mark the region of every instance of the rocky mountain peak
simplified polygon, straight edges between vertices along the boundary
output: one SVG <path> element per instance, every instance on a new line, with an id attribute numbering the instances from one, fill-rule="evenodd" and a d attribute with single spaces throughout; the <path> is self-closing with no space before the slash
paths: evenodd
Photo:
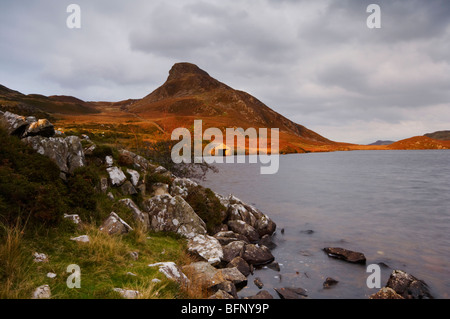
<path id="1" fill-rule="evenodd" d="M 174 64 L 169 72 L 169 76 L 168 80 L 174 80 L 182 78 L 188 75 L 199 75 L 209 77 L 209 74 L 201 69 L 196 65 L 191 63 L 183 62 L 179 63 Z"/>

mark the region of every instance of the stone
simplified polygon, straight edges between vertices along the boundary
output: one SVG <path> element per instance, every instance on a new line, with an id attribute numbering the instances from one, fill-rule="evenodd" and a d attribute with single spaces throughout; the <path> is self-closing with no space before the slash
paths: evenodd
<path id="1" fill-rule="evenodd" d="M 255 229 L 250 225 L 241 220 L 229 220 L 227 224 L 230 229 L 234 232 L 240 234 L 244 236 L 251 242 L 256 242 L 259 240 L 259 236 Z"/>
<path id="2" fill-rule="evenodd" d="M 51 297 L 51 290 L 49 285 L 43 285 L 36 288 L 32 295 L 32 299 L 50 299 Z"/>
<path id="3" fill-rule="evenodd" d="M 368 298 L 371 299 L 404 299 L 401 295 L 397 294 L 392 288 L 386 287 L 382 287 L 377 293 L 373 294 Z"/>
<path id="4" fill-rule="evenodd" d="M 127 172 L 130 176 L 131 182 L 133 186 L 137 186 L 139 182 L 140 176 L 139 172 L 138 172 L 135 170 L 127 168 Z"/>
<path id="5" fill-rule="evenodd" d="M 131 252 L 129 253 L 131 257 L 134 261 L 137 261 L 139 257 L 139 253 L 135 251 L 133 252 Z"/>
<path id="6" fill-rule="evenodd" d="M 81 225 L 82 223 L 81 219 L 78 214 L 68 214 L 64 213 L 63 218 L 67 219 L 71 221 L 75 224 L 77 225 Z"/>
<path id="7" fill-rule="evenodd" d="M 127 299 L 137 299 L 140 295 L 139 291 L 133 290 L 124 289 L 120 288 L 113 288 L 114 291 L 119 293 L 120 294 L 122 298 Z"/>
<path id="8" fill-rule="evenodd" d="M 151 187 L 151 195 L 156 196 L 160 195 L 164 195 L 169 194 L 169 186 L 168 184 L 160 183 L 154 183 Z"/>
<path id="9" fill-rule="evenodd" d="M 225 246 L 223 246 L 223 255 L 222 260 L 228 263 L 232 261 L 235 257 L 242 256 L 246 243 L 242 241 L 234 241 Z"/>
<path id="10" fill-rule="evenodd" d="M 110 200 L 114 201 L 115 199 L 113 194 L 111 193 L 113 192 L 108 192 L 107 196 Z"/>
<path id="11" fill-rule="evenodd" d="M 273 296 L 266 290 L 262 290 L 255 295 L 246 297 L 243 299 L 273 299 Z"/>
<path id="12" fill-rule="evenodd" d="M 399 270 L 394 270 L 391 274 L 385 287 L 392 289 L 401 296 L 406 299 L 432 299 L 433 297 L 430 293 L 428 287 L 426 283 L 407 273 L 403 271 Z"/>
<path id="13" fill-rule="evenodd" d="M 323 284 L 323 287 L 326 288 L 331 288 L 331 287 L 336 285 L 339 281 L 336 280 L 330 277 L 327 277 Z"/>
<path id="14" fill-rule="evenodd" d="M 264 235 L 263 235 L 258 243 L 259 245 L 263 245 L 267 247 L 272 250 L 272 249 L 276 248 L 277 245 L 273 242 L 272 237 L 271 235 L 266 234 Z"/>
<path id="15" fill-rule="evenodd" d="M 105 163 L 106 167 L 112 167 L 113 165 L 113 157 L 109 155 L 105 157 Z"/>
<path id="16" fill-rule="evenodd" d="M 65 139 L 68 149 L 68 155 L 67 162 L 68 160 L 69 173 L 73 173 L 77 168 L 84 167 L 86 164 L 84 152 L 81 143 L 80 139 L 76 136 L 69 136 L 65 138 Z"/>
<path id="17" fill-rule="evenodd" d="M 188 240 L 188 251 L 192 252 L 197 254 L 213 265 L 217 265 L 223 257 L 223 251 L 222 247 L 217 239 L 211 236 L 207 235 L 203 235 L 201 234 L 194 237 Z"/>
<path id="18" fill-rule="evenodd" d="M 88 236 L 89 235 L 81 235 L 81 236 L 70 238 L 70 240 L 84 243 L 88 243 L 90 240 Z"/>
<path id="19" fill-rule="evenodd" d="M 235 267 L 231 268 L 224 268 L 217 270 L 218 276 L 223 279 L 232 282 L 235 286 L 239 287 L 245 285 L 247 282 L 247 278 Z"/>
<path id="20" fill-rule="evenodd" d="M 252 244 L 247 244 L 244 246 L 244 250 L 242 256 L 242 257 L 246 262 L 255 266 L 263 265 L 266 264 L 271 263 L 274 259 L 274 257 L 268 248 L 264 246 L 259 246 Z"/>
<path id="21" fill-rule="evenodd" d="M 137 205 L 131 199 L 127 198 L 119 200 L 119 203 L 121 203 L 127 207 L 132 211 L 134 219 L 139 222 L 143 224 L 146 227 L 148 227 L 149 221 L 149 217 L 147 213 L 141 211 Z"/>
<path id="22" fill-rule="evenodd" d="M 109 185 L 108 184 L 108 179 L 105 177 L 101 177 L 100 180 L 100 191 L 105 194 L 106 194 Z"/>
<path id="23" fill-rule="evenodd" d="M 172 182 L 171 193 L 172 196 L 176 196 L 178 195 L 184 198 L 185 199 L 188 195 L 191 190 L 199 186 L 197 183 L 187 178 L 180 178 L 176 177 Z"/>
<path id="24" fill-rule="evenodd" d="M 47 277 L 51 279 L 53 279 L 57 277 L 57 274 L 50 272 L 48 273 L 47 273 L 46 277 Z"/>
<path id="25" fill-rule="evenodd" d="M 264 285 L 262 281 L 259 277 L 256 277 L 254 280 L 254 284 L 260 289 L 261 289 L 265 286 Z"/>
<path id="26" fill-rule="evenodd" d="M 138 193 L 130 181 L 126 180 L 120 187 L 121 193 L 126 196 L 129 195 L 134 195 Z"/>
<path id="27" fill-rule="evenodd" d="M 274 288 L 274 289 L 280 297 L 282 299 L 301 299 L 308 296 L 305 290 L 301 288 Z"/>
<path id="28" fill-rule="evenodd" d="M 242 258 L 238 256 L 234 258 L 227 264 L 226 268 L 237 268 L 243 275 L 247 277 L 248 276 L 251 274 L 251 269 L 248 263 Z"/>
<path id="29" fill-rule="evenodd" d="M 46 119 L 40 119 L 37 121 L 32 121 L 25 130 L 22 136 L 23 137 L 40 135 L 39 136 L 47 137 L 51 137 L 55 135 L 55 130 L 53 124 L 51 123 Z M 27 122 L 29 122 L 29 117 L 28 119 L 27 117 Z M 31 120 L 35 120 L 35 117 L 34 119 L 30 119 Z"/>
<path id="30" fill-rule="evenodd" d="M 149 228 L 154 231 L 168 231 L 177 233 L 187 238 L 191 238 L 197 235 L 206 235 L 206 224 L 194 211 L 190 205 L 180 196 L 173 197 L 167 194 L 165 195 L 157 195 L 147 200 L 143 203 L 146 212 L 149 214 Z"/>
<path id="31" fill-rule="evenodd" d="M 42 253 L 35 252 L 33 255 L 34 259 L 34 262 L 39 263 L 44 263 L 48 262 L 48 256 L 46 254 Z"/>
<path id="32" fill-rule="evenodd" d="M 278 272 L 281 270 L 280 267 L 279 263 L 275 261 L 272 262 L 266 265 L 268 268 Z"/>
<path id="33" fill-rule="evenodd" d="M 112 185 L 115 186 L 119 186 L 123 184 L 126 180 L 126 176 L 125 175 L 121 169 L 115 166 L 111 167 L 109 167 L 106 169 L 109 175 L 110 180 Z"/>
<path id="34" fill-rule="evenodd" d="M 211 286 L 211 291 L 223 291 L 227 293 L 228 295 L 232 296 L 233 299 L 237 299 L 238 298 L 236 286 L 231 282 L 227 280 L 225 280 L 216 285 L 212 287 Z"/>
<path id="35" fill-rule="evenodd" d="M 165 275 L 168 279 L 178 282 L 179 284 L 183 286 L 187 286 L 189 284 L 189 280 L 180 268 L 173 262 L 159 262 L 161 263 L 150 264 L 147 266 L 152 267 L 159 267 L 159 271 Z"/>
<path id="36" fill-rule="evenodd" d="M 111 212 L 109 216 L 103 223 L 99 229 L 101 231 L 110 235 L 120 234 L 124 234 L 129 232 L 133 230 L 129 225 L 114 212 Z"/>
<path id="37" fill-rule="evenodd" d="M 363 253 L 351 251 L 343 248 L 335 247 L 328 247 L 323 249 L 328 255 L 330 257 L 339 259 L 352 263 L 364 264 L 366 263 L 366 259 Z"/>
<path id="38" fill-rule="evenodd" d="M 228 293 L 223 290 L 218 290 L 218 291 L 209 297 L 207 298 L 210 299 L 236 299 L 235 297 Z"/>
<path id="39" fill-rule="evenodd" d="M 232 231 L 220 231 L 213 236 L 219 241 L 222 246 L 224 246 L 234 241 L 243 241 L 247 243 L 250 243 L 248 239 L 244 236 L 240 234 L 237 234 Z"/>

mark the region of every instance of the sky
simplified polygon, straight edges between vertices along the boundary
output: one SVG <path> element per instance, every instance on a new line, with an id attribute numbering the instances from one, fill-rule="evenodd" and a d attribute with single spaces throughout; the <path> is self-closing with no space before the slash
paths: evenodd
<path id="1" fill-rule="evenodd" d="M 450 130 L 450 1 L 446 0 L 229 0 L 132 0 L 128 1 L 106 0 L 39 0 L 2 0 L 0 4 L 0 84 L 25 94 L 36 93 L 47 95 L 72 95 L 87 101 L 117 101 L 133 98 L 142 98 L 164 83 L 173 64 L 179 62 L 193 62 L 218 80 L 234 88 L 248 92 L 279 113 L 334 141 L 366 144 L 379 140 L 398 140 L 440 130 Z M 66 21 L 71 14 L 66 8 L 73 3 L 81 8 L 81 28 L 68 28 Z M 380 28 L 369 28 L 366 21 L 373 12 L 366 12 L 369 4 L 380 5 Z"/>

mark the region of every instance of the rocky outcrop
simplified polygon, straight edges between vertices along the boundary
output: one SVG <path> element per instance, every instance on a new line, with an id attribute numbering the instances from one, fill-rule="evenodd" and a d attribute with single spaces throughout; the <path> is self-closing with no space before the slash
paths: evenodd
<path id="1" fill-rule="evenodd" d="M 343 248 L 335 247 L 328 247 L 323 249 L 328 255 L 330 257 L 340 259 L 351 263 L 364 264 L 366 263 L 366 258 L 363 253 L 351 251 Z"/>

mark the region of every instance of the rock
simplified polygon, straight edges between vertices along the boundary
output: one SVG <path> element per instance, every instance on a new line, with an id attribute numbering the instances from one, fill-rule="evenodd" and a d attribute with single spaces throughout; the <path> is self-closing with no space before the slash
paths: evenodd
<path id="1" fill-rule="evenodd" d="M 108 179 L 105 177 L 101 177 L 100 180 L 100 189 L 102 193 L 106 194 L 108 187 Z"/>
<path id="2" fill-rule="evenodd" d="M 24 116 L 21 116 L 7 111 L 7 112 L 3 113 L 2 115 L 8 134 L 13 135 L 15 135 L 21 137 L 24 132 L 29 124 Z"/>
<path id="3" fill-rule="evenodd" d="M 251 242 L 256 242 L 259 240 L 259 236 L 255 229 L 250 225 L 241 220 L 229 220 L 227 224 L 230 229 L 234 232 L 240 234 L 244 236 Z"/>
<path id="4" fill-rule="evenodd" d="M 172 182 L 171 193 L 172 196 L 176 196 L 178 195 L 184 198 L 185 199 L 188 195 L 190 191 L 194 188 L 198 187 L 197 183 L 187 178 L 180 178 L 176 177 Z"/>
<path id="5" fill-rule="evenodd" d="M 81 236 L 70 238 L 70 240 L 79 242 L 88 243 L 90 241 L 88 236 L 86 235 L 81 235 Z"/>
<path id="6" fill-rule="evenodd" d="M 126 196 L 129 195 L 134 195 L 138 193 L 130 181 L 126 181 L 121 185 L 120 189 L 122 194 Z"/>
<path id="7" fill-rule="evenodd" d="M 167 169 L 162 166 L 158 166 L 154 171 L 154 173 L 159 174 L 163 174 L 167 172 Z"/>
<path id="8" fill-rule="evenodd" d="M 110 179 L 113 186 L 119 186 L 123 184 L 126 180 L 126 176 L 125 175 L 121 169 L 115 166 L 111 167 L 108 167 L 107 170 Z"/>
<path id="9" fill-rule="evenodd" d="M 106 233 L 110 235 L 120 234 L 124 234 L 129 232 L 133 230 L 129 225 L 118 216 L 115 212 L 111 212 L 109 216 L 103 223 L 99 229 L 101 231 Z"/>
<path id="10" fill-rule="evenodd" d="M 370 296 L 369 299 L 404 299 L 404 298 L 395 292 L 392 288 L 384 287 L 383 287 L 376 293 Z"/>
<path id="11" fill-rule="evenodd" d="M 207 298 L 210 299 L 237 299 L 231 295 L 223 290 L 218 290 L 218 291 L 209 297 Z"/>
<path id="12" fill-rule="evenodd" d="M 255 266 L 267 264 L 273 261 L 274 260 L 274 256 L 273 256 L 268 248 L 264 246 L 259 246 L 252 244 L 246 244 L 243 251 L 242 258 L 247 262 Z"/>
<path id="13" fill-rule="evenodd" d="M 119 288 L 113 288 L 113 290 L 119 293 L 123 298 L 128 299 L 136 299 L 138 298 L 140 294 L 139 291 L 134 290 L 130 290 Z"/>
<path id="14" fill-rule="evenodd" d="M 251 269 L 247 262 L 242 258 L 238 256 L 234 258 L 227 264 L 226 268 L 237 268 L 243 275 L 247 277 L 248 276 L 251 274 Z"/>
<path id="15" fill-rule="evenodd" d="M 119 203 L 121 203 L 127 207 L 132 211 L 134 219 L 139 222 L 140 222 L 146 227 L 148 227 L 149 223 L 149 217 L 147 213 L 141 211 L 137 205 L 130 199 L 126 198 L 124 199 L 119 200 Z"/>
<path id="16" fill-rule="evenodd" d="M 114 199 L 115 199 L 113 194 L 111 193 L 113 192 L 108 192 L 107 196 L 110 200 L 114 201 Z"/>
<path id="17" fill-rule="evenodd" d="M 68 214 L 64 213 L 63 218 L 67 219 L 71 221 L 75 224 L 80 226 L 82 223 L 81 219 L 78 214 Z"/>
<path id="18" fill-rule="evenodd" d="M 150 194 L 153 196 L 164 195 L 169 194 L 169 186 L 168 184 L 160 183 L 155 183 L 151 186 L 151 190 Z"/>
<path id="19" fill-rule="evenodd" d="M 243 241 L 247 243 L 250 243 L 248 239 L 244 236 L 240 234 L 237 234 L 232 231 L 220 231 L 213 236 L 219 241 L 222 246 L 224 246 L 234 241 Z"/>
<path id="20" fill-rule="evenodd" d="M 79 138 L 75 136 L 70 136 L 65 138 L 59 137 L 50 137 L 48 138 L 40 136 L 29 136 L 21 140 L 29 145 L 40 154 L 48 157 L 55 162 L 61 171 L 65 173 L 73 173 L 77 168 L 85 166 L 85 156 Z"/>
<path id="21" fill-rule="evenodd" d="M 392 289 L 401 296 L 406 299 L 431 299 L 433 298 L 430 293 L 428 287 L 426 283 L 407 273 L 403 271 L 399 270 L 394 270 L 390 276 L 386 285 L 386 287 Z"/>
<path id="22" fill-rule="evenodd" d="M 129 253 L 131 257 L 134 261 L 137 261 L 139 257 L 139 253 L 135 251 L 133 252 L 131 252 Z"/>
<path id="23" fill-rule="evenodd" d="M 256 277 L 254 280 L 254 284 L 260 289 L 262 289 L 264 285 L 262 281 L 259 277 Z"/>
<path id="24" fill-rule="evenodd" d="M 224 268 L 217 270 L 218 276 L 223 279 L 232 282 L 235 286 L 239 287 L 246 284 L 247 282 L 247 278 L 235 267 L 231 268 Z"/>
<path id="25" fill-rule="evenodd" d="M 223 256 L 222 260 L 228 263 L 232 261 L 235 257 L 242 256 L 246 243 L 242 241 L 234 241 L 225 246 L 223 246 Z"/>
<path id="26" fill-rule="evenodd" d="M 49 285 L 43 285 L 41 286 L 40 286 L 34 291 L 32 295 L 32 299 L 50 299 L 51 297 L 51 291 Z"/>
<path id="27" fill-rule="evenodd" d="M 366 264 L 366 259 L 363 253 L 351 251 L 349 250 L 337 247 L 329 247 L 322 249 L 329 255 L 327 256 L 331 257 L 343 260 L 352 263 Z"/>
<path id="28" fill-rule="evenodd" d="M 217 239 L 208 235 L 198 235 L 188 240 L 188 251 L 193 252 L 204 258 L 206 260 L 212 265 L 216 265 L 220 262 L 223 257 L 223 251 L 222 247 Z"/>
<path id="29" fill-rule="evenodd" d="M 263 290 L 259 292 L 256 295 L 252 296 L 245 297 L 244 299 L 273 299 L 273 297 L 267 290 Z"/>
<path id="30" fill-rule="evenodd" d="M 169 195 L 159 195 L 151 198 L 144 202 L 145 211 L 149 213 L 149 228 L 155 231 L 169 231 L 178 233 L 187 238 L 191 238 L 197 235 L 206 235 L 206 224 L 194 211 L 190 205 L 180 196 L 173 197 Z"/>
<path id="31" fill-rule="evenodd" d="M 225 292 L 233 298 L 231 299 L 236 299 L 238 298 L 236 286 L 231 282 L 226 280 L 224 281 L 219 283 L 211 288 L 212 291 L 221 291 Z"/>
<path id="32" fill-rule="evenodd" d="M 51 137 L 55 135 L 55 130 L 53 124 L 52 124 L 46 119 L 39 119 L 38 121 L 34 121 L 30 123 L 23 133 L 22 137 L 33 136 L 39 135 L 40 136 L 47 137 Z M 29 122 L 28 119 L 30 118 L 27 118 L 27 122 Z M 32 119 L 30 120 L 36 120 L 34 119 L 36 118 Z"/>
<path id="33" fill-rule="evenodd" d="M 39 263 L 44 263 L 48 262 L 48 256 L 46 254 L 42 253 L 35 252 L 33 255 L 34 259 L 34 262 Z"/>
<path id="34" fill-rule="evenodd" d="M 273 289 L 277 292 L 281 299 L 301 299 L 308 296 L 305 290 L 301 288 L 275 288 Z"/>
<path id="35" fill-rule="evenodd" d="M 262 236 L 258 244 L 261 245 L 263 245 L 267 247 L 272 250 L 272 249 L 276 248 L 277 245 L 273 242 L 272 237 L 272 236 L 267 234 Z"/>
<path id="36" fill-rule="evenodd" d="M 339 281 L 336 280 L 330 277 L 327 277 L 324 283 L 323 282 L 323 287 L 325 288 L 329 288 L 337 284 Z"/>
<path id="37" fill-rule="evenodd" d="M 113 165 L 113 157 L 109 155 L 105 157 L 105 161 L 106 167 L 112 167 Z"/>
<path id="38" fill-rule="evenodd" d="M 136 170 L 130 169 L 127 168 L 127 172 L 131 177 L 131 182 L 133 186 L 137 186 L 139 182 L 140 176 L 140 175 Z"/>
<path id="39" fill-rule="evenodd" d="M 187 286 L 189 284 L 189 280 L 180 268 L 173 262 L 159 262 L 161 263 L 150 264 L 147 266 L 152 267 L 159 267 L 159 271 L 165 275 L 168 279 L 178 282 L 179 284 L 183 286 Z"/>
<path id="40" fill-rule="evenodd" d="M 50 272 L 48 273 L 47 273 L 46 277 L 47 277 L 51 279 L 53 279 L 57 277 L 57 274 Z"/>
<path id="41" fill-rule="evenodd" d="M 274 261 L 268 264 L 267 265 L 268 268 L 278 272 L 280 271 L 280 266 L 278 262 Z"/>

